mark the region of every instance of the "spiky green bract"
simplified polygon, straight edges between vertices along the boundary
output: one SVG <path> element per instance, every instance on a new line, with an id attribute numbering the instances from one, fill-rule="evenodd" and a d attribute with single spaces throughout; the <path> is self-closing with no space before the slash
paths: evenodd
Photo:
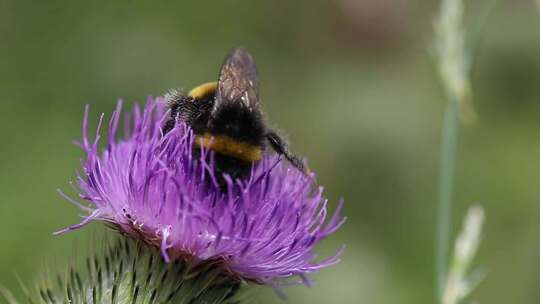
<path id="1" fill-rule="evenodd" d="M 29 295 L 30 303 L 117 304 L 227 304 L 240 303 L 236 295 L 241 283 L 224 272 L 220 265 L 210 262 L 194 264 L 187 260 L 179 259 L 171 263 L 165 263 L 157 249 L 127 238 L 121 238 L 103 250 L 99 250 L 100 254 L 87 258 L 85 271 L 78 271 L 71 268 L 63 275 L 59 275 L 56 280 L 43 282 Z"/>

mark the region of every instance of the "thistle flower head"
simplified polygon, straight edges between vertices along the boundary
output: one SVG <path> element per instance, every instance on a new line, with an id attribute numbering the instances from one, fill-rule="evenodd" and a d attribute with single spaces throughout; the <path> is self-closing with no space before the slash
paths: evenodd
<path id="1" fill-rule="evenodd" d="M 239 279 L 274 285 L 281 279 L 299 276 L 306 282 L 306 274 L 337 263 L 340 253 L 317 261 L 313 251 L 317 243 L 337 230 L 344 222 L 339 205 L 334 215 L 327 219 L 327 202 L 322 193 L 322 188 L 313 188 L 313 176 L 307 176 L 276 156 L 269 154 L 253 166 L 251 174 L 246 180 L 234 180 L 224 177 L 227 182 L 226 190 L 219 186 L 214 170 L 213 154 L 205 149 L 195 152 L 193 148 L 194 137 L 190 128 L 179 121 L 171 131 L 164 135 L 162 128 L 169 114 L 163 99 L 150 99 L 143 108 L 135 106 L 133 112 L 126 115 L 124 136 L 119 140 L 117 133 L 123 105 L 119 103 L 109 122 L 107 140 L 101 150 L 100 130 L 104 120 L 102 115 L 94 140 L 88 134 L 88 107 L 85 113 L 81 146 L 86 154 L 82 172 L 78 175 L 76 185 L 81 199 L 90 203 L 86 205 L 70 200 L 88 213 L 81 222 L 59 232 L 77 229 L 93 221 L 103 221 L 114 227 L 123 234 L 159 248 L 165 261 L 188 258 L 200 262 L 214 261 L 226 272 Z"/>

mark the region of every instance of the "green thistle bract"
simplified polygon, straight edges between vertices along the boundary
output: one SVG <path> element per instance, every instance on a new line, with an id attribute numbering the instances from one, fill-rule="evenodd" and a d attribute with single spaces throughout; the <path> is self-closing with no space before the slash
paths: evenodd
<path id="1" fill-rule="evenodd" d="M 45 281 L 27 295 L 30 303 L 119 304 L 150 304 L 154 303 L 195 304 L 229 304 L 238 303 L 236 295 L 241 283 L 224 273 L 219 265 L 211 262 L 194 264 L 186 260 L 179 259 L 171 263 L 164 262 L 158 250 L 127 238 L 122 238 L 103 250 L 99 250 L 102 254 L 87 258 L 85 271 L 79 272 L 71 268 L 62 276 L 58 276 L 56 282 Z"/>

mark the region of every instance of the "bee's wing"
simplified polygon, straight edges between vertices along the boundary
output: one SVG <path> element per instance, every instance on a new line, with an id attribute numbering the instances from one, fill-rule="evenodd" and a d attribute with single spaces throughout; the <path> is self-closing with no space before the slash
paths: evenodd
<path id="1" fill-rule="evenodd" d="M 253 111 L 258 111 L 259 107 L 258 105 L 259 101 L 258 75 L 254 61 L 252 57 L 246 49 L 242 48 L 234 48 L 229 54 L 222 65 L 219 76 L 216 100 L 214 106 L 214 110 L 222 106 L 229 104 L 238 104 Z"/>

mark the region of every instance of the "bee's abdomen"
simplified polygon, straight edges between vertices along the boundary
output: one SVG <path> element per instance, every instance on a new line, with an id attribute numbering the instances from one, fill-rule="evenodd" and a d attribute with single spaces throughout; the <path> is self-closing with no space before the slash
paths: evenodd
<path id="1" fill-rule="evenodd" d="M 202 135 L 196 135 L 196 144 L 200 147 L 205 148 L 219 154 L 238 159 L 245 162 L 249 163 L 260 160 L 262 157 L 262 146 L 253 144 L 249 142 L 235 139 L 225 135 L 213 135 L 210 133 L 205 133 Z"/>

